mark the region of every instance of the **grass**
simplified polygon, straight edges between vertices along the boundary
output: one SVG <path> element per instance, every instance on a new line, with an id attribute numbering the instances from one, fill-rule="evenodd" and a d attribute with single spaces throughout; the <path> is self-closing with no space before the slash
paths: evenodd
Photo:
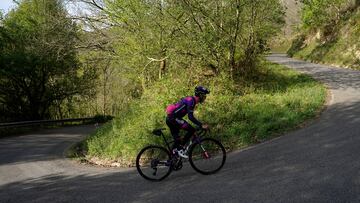
<path id="1" fill-rule="evenodd" d="M 310 77 L 269 62 L 264 62 L 253 80 L 241 80 L 233 82 L 224 76 L 214 78 L 206 84 L 211 89 L 211 93 L 204 104 L 199 106 L 195 113 L 198 118 L 211 126 L 213 135 L 220 139 L 229 151 L 237 149 L 272 138 L 298 126 L 308 119 L 315 117 L 324 104 L 326 96 L 326 90 L 323 85 L 315 81 Z M 176 102 L 180 97 L 192 94 L 192 89 L 178 88 L 187 86 L 189 80 L 168 78 L 157 83 L 144 92 L 141 100 L 134 102 L 129 110 L 97 130 L 80 145 L 85 152 L 87 159 L 95 158 L 119 163 L 124 166 L 132 166 L 139 150 L 149 144 L 162 144 L 161 140 L 150 133 L 152 129 L 166 126 L 164 109 L 168 104 Z M 170 137 L 168 130 L 166 134 Z"/>

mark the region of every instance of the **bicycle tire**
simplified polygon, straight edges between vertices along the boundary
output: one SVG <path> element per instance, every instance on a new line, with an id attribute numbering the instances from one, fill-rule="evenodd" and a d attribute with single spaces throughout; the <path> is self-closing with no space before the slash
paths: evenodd
<path id="1" fill-rule="evenodd" d="M 190 164 L 194 170 L 204 175 L 208 175 L 213 174 L 217 172 L 224 166 L 226 159 L 226 151 L 222 144 L 219 141 L 212 138 L 203 138 L 200 143 L 196 143 L 191 146 L 189 153 L 189 160 Z M 200 165 L 200 164 L 207 165 L 215 165 L 215 167 L 209 170 L 204 170 Z M 216 165 L 215 159 L 219 159 L 216 161 L 218 162 Z"/>
<path id="2" fill-rule="evenodd" d="M 139 174 L 144 178 L 151 181 L 160 181 L 166 178 L 171 172 L 172 171 L 171 160 L 170 152 L 166 149 L 164 147 L 151 145 L 146 147 L 141 150 L 137 156 L 136 161 L 136 167 Z M 162 175 L 156 176 L 158 172 L 158 167 L 157 169 L 158 164 L 159 164 L 164 167 L 162 171 L 163 173 Z M 158 151 L 158 154 L 154 153 L 151 152 L 154 151 Z M 165 162 L 167 162 L 169 166 L 166 166 Z M 156 165 L 155 168 L 151 165 Z M 156 155 L 153 157 L 151 156 Z M 146 166 L 149 165 L 150 163 L 150 166 Z M 150 156 L 152 157 L 147 157 Z"/>

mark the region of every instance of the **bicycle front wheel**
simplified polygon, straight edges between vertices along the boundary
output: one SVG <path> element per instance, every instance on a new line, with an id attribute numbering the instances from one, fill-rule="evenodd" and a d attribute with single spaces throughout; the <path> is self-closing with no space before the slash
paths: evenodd
<path id="1" fill-rule="evenodd" d="M 210 138 L 203 138 L 200 143 L 196 143 L 191 146 L 189 153 L 189 161 L 192 167 L 198 172 L 205 175 L 213 174 L 219 171 L 223 166 L 225 162 L 226 158 L 226 153 L 225 149 L 222 144 L 218 141 L 214 139 Z"/>
<path id="2" fill-rule="evenodd" d="M 147 146 L 140 151 L 136 159 L 136 167 L 138 171 L 141 176 L 148 180 L 155 181 L 160 181 L 167 177 L 171 172 L 172 169 L 171 164 L 170 154 L 168 150 L 163 147 L 159 146 Z"/>

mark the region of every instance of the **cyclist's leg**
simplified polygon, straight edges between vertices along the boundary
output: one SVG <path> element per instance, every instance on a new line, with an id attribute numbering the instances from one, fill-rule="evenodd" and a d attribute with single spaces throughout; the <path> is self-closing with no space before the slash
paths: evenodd
<path id="1" fill-rule="evenodd" d="M 167 117 L 166 119 L 166 123 L 168 126 L 170 130 L 174 140 L 174 143 L 172 148 L 174 149 L 175 148 L 180 148 L 181 140 L 180 135 L 179 137 L 180 127 L 177 123 L 175 119 L 171 119 Z"/>
<path id="2" fill-rule="evenodd" d="M 185 121 L 184 120 L 183 126 L 182 124 L 181 129 L 183 129 L 187 131 L 187 132 L 181 144 L 184 145 L 187 143 L 194 134 L 196 131 L 196 129 L 191 125 Z"/>

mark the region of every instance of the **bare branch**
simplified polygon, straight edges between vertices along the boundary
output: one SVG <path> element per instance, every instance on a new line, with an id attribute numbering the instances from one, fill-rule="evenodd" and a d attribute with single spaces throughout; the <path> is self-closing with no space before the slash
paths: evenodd
<path id="1" fill-rule="evenodd" d="M 78 1 L 91 6 L 92 7 L 96 8 L 103 11 L 104 10 L 104 6 L 100 4 L 104 4 L 105 3 L 101 0 L 99 1 L 103 3 L 99 3 L 95 0 L 78 0 Z"/>
<path id="2" fill-rule="evenodd" d="M 166 57 L 162 59 L 155 59 L 150 57 L 146 57 L 151 61 L 149 62 L 157 61 L 155 62 L 160 62 L 165 60 L 169 57 Z"/>

